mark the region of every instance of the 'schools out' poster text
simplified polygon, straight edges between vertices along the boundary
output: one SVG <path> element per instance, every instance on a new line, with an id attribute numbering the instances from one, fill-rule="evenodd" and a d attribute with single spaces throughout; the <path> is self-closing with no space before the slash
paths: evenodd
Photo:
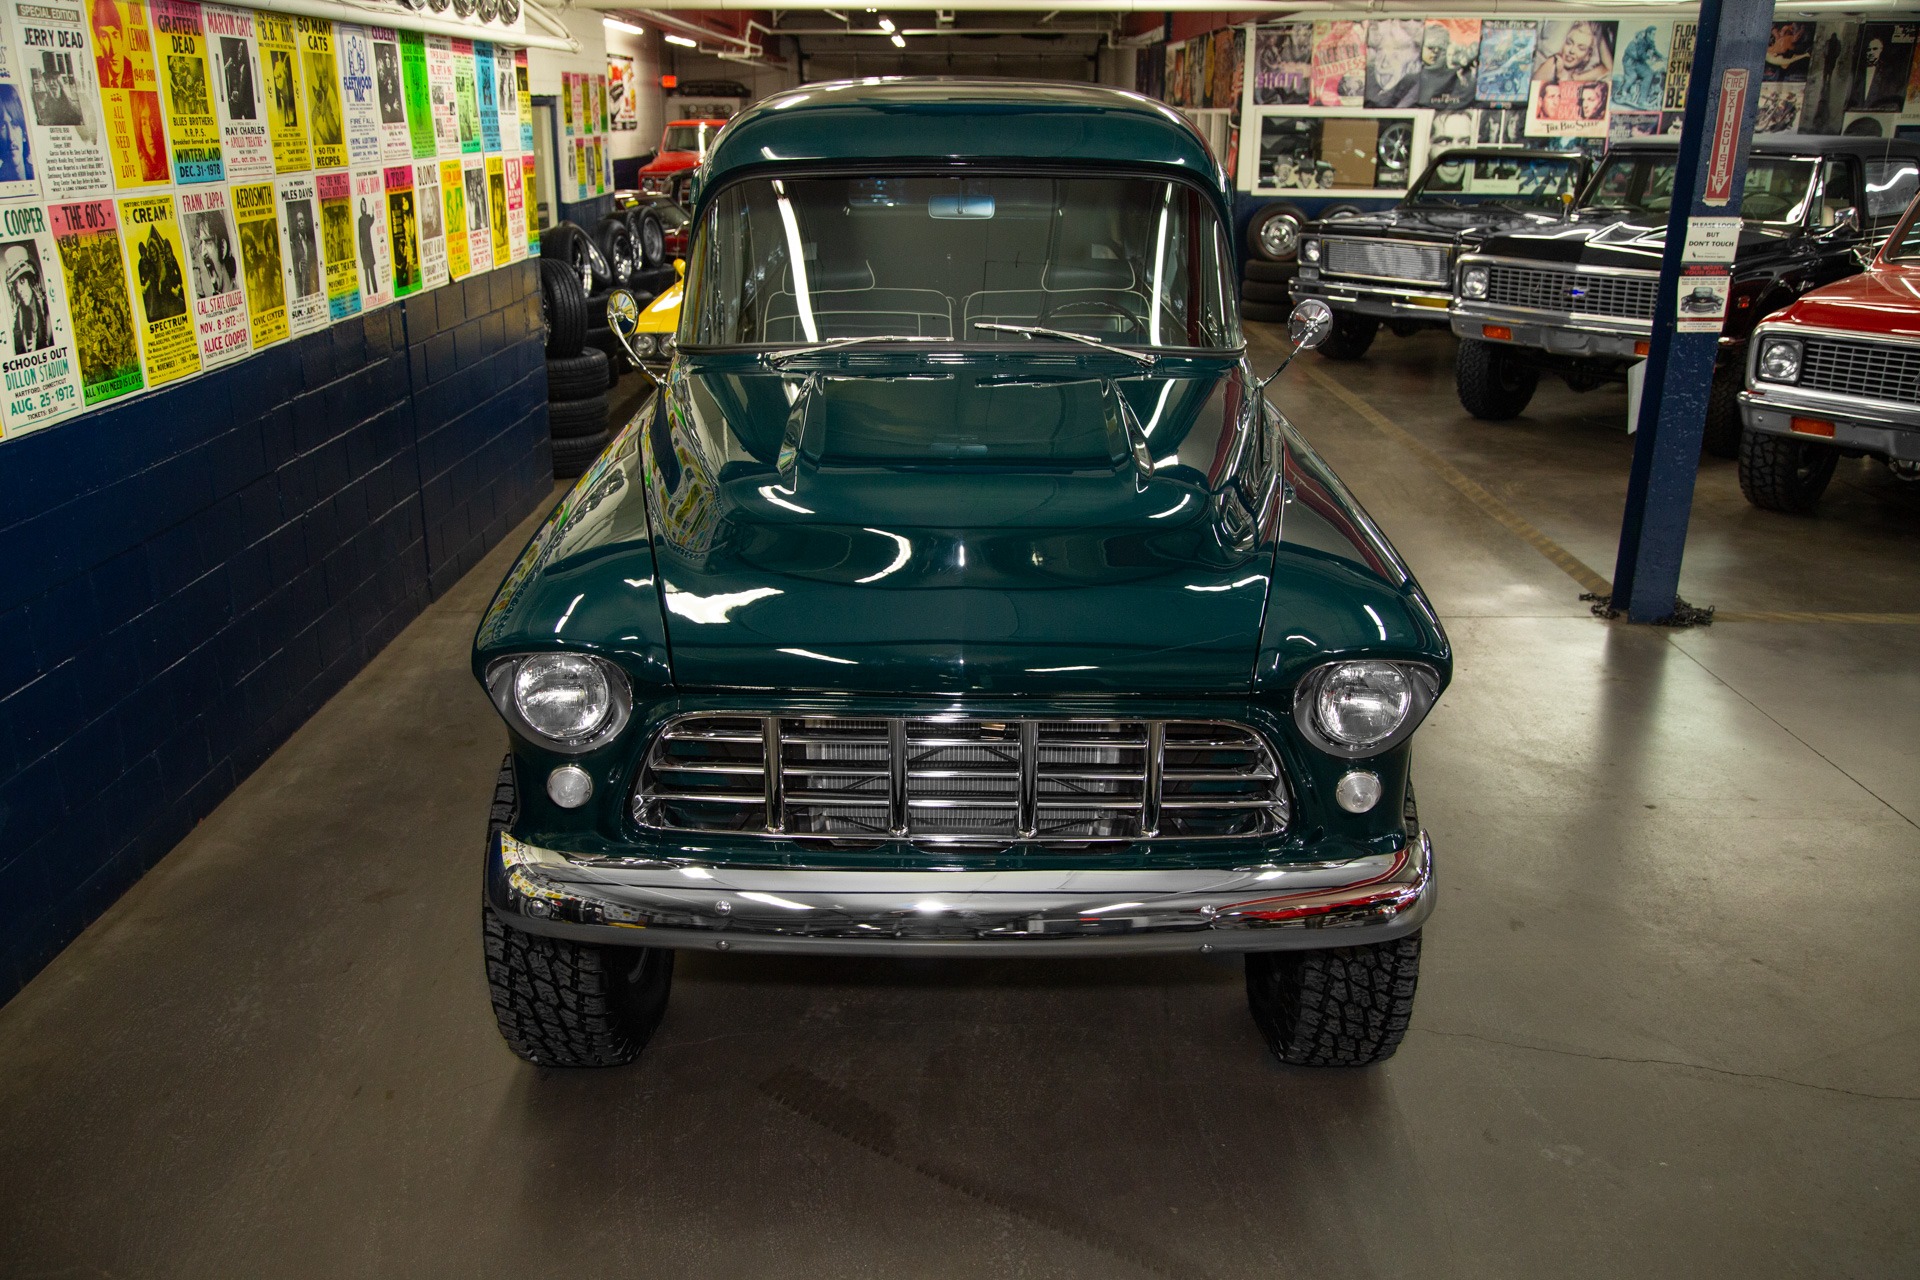
<path id="1" fill-rule="evenodd" d="M 0 292 L 0 321 L 7 343 L 0 361 L 0 376 L 4 377 L 4 400 L 0 400 L 0 438 L 8 438 L 77 413 L 83 406 L 75 347 L 64 302 L 64 285 L 45 209 L 35 203 L 0 207 L 0 275 L 4 275 L 4 290 Z"/>

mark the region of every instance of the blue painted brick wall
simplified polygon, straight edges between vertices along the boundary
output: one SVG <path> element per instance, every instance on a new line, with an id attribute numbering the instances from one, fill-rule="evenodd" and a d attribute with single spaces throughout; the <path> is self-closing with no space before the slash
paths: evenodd
<path id="1" fill-rule="evenodd" d="M 11 995 L 168 850 L 411 620 L 532 510 L 552 488 L 536 263 L 485 273 L 259 354 L 225 370 L 0 445 L 0 1002 Z"/>

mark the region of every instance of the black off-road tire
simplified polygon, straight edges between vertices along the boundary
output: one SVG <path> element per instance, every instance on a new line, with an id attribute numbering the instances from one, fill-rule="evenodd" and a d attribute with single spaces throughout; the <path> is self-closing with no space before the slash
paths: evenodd
<path id="1" fill-rule="evenodd" d="M 673 952 L 663 949 L 595 946 L 536 935 L 507 926 L 482 902 L 482 940 L 491 999 L 500 1032 L 510 1048 L 524 1060 L 545 1067 L 615 1066 L 631 1062 L 638 1056 L 663 1018 L 671 987 Z M 511 757 L 502 765 L 490 814 L 489 841 L 512 823 L 517 804 Z"/>
<path id="2" fill-rule="evenodd" d="M 1833 476 L 1839 456 L 1833 447 L 1781 436 L 1747 430 L 1740 443 L 1738 470 L 1740 489 L 1749 502 L 1759 508 L 1791 514 L 1811 514 Z"/>
<path id="3" fill-rule="evenodd" d="M 609 405 L 603 389 L 597 387 L 590 397 L 549 403 L 549 432 L 555 441 L 604 435 L 608 427 Z"/>
<path id="4" fill-rule="evenodd" d="M 1376 318 L 1348 313 L 1335 312 L 1332 328 L 1327 337 L 1316 350 L 1325 358 L 1336 361 L 1351 361 L 1361 359 L 1371 346 L 1380 328 L 1380 322 Z"/>
<path id="5" fill-rule="evenodd" d="M 1316 951 L 1257 952 L 1246 955 L 1247 992 L 1252 1016 L 1275 1056 L 1292 1066 L 1357 1067 L 1379 1062 L 1393 1056 L 1409 1025 L 1417 983 L 1421 940 L 1418 931 L 1388 942 Z"/>
<path id="6" fill-rule="evenodd" d="M 1241 297 L 1246 300 L 1281 305 L 1287 304 L 1290 300 L 1290 286 L 1286 284 L 1270 283 L 1249 279 L 1241 285 Z"/>
<path id="7" fill-rule="evenodd" d="M 569 265 L 559 260 L 543 258 L 540 267 L 543 315 L 547 330 L 546 353 L 550 360 L 576 356 L 580 353 L 587 329 L 586 295 L 582 290 L 577 276 Z"/>
<path id="8" fill-rule="evenodd" d="M 1242 317 L 1247 320 L 1269 323 L 1283 323 L 1287 321 L 1291 309 L 1285 305 L 1253 301 L 1244 301 L 1240 308 Z"/>
<path id="9" fill-rule="evenodd" d="M 1518 416 L 1528 405 L 1538 385 L 1539 371 L 1521 362 L 1499 346 L 1480 339 L 1462 339 L 1456 357 L 1456 390 L 1462 406 L 1474 417 L 1490 421 L 1503 421 Z"/>
<path id="10" fill-rule="evenodd" d="M 611 433 L 604 429 L 593 435 L 553 439 L 551 443 L 553 462 L 553 474 L 557 480 L 580 476 L 607 447 Z"/>
<path id="11" fill-rule="evenodd" d="M 569 357 L 549 357 L 546 362 L 549 402 L 575 402 L 602 396 L 608 385 L 607 355 L 598 349 L 587 348 L 578 355 Z"/>
<path id="12" fill-rule="evenodd" d="M 1245 262 L 1244 277 L 1247 281 L 1286 285 L 1296 276 L 1296 268 L 1289 264 L 1270 262 L 1260 257 L 1251 257 Z"/>
<path id="13" fill-rule="evenodd" d="M 1712 379 L 1705 420 L 1702 444 L 1705 452 L 1715 457 L 1734 458 L 1739 457 L 1743 423 L 1737 396 L 1743 385 L 1743 371 L 1735 363 L 1716 366 Z"/>

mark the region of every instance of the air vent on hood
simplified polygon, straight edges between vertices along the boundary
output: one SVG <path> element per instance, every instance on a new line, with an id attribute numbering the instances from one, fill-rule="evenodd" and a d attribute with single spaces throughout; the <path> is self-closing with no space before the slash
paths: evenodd
<path id="1" fill-rule="evenodd" d="M 1000 718 L 947 715 L 919 717 L 755 716 L 702 713 L 674 719 L 661 729 L 650 746 L 633 801 L 634 816 L 644 826 L 666 830 L 866 841 L 905 839 L 931 843 L 1060 844 L 1148 839 L 1210 839 L 1272 836 L 1286 829 L 1290 801 L 1276 757 L 1257 731 L 1234 722 Z"/>

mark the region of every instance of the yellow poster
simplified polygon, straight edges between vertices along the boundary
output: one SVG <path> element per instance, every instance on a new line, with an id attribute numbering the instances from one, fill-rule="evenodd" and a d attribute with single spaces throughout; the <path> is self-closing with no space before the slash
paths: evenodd
<path id="1" fill-rule="evenodd" d="M 160 185 L 169 182 L 165 135 L 156 75 L 152 31 L 145 0 L 93 0 L 90 10 L 97 73 L 116 186 L 125 189 Z"/>
<path id="2" fill-rule="evenodd" d="M 503 159 L 497 155 L 486 160 L 486 179 L 491 232 L 492 263 L 496 266 L 504 265 L 510 261 L 512 244 L 509 230 L 508 207 Z"/>
<path id="3" fill-rule="evenodd" d="M 535 154 L 529 153 L 522 157 L 521 171 L 527 242 L 527 249 L 530 256 L 538 256 L 540 249 L 540 217 L 538 212 L 537 181 L 535 169 L 536 159 Z"/>
<path id="4" fill-rule="evenodd" d="M 152 388 L 198 372 L 201 366 L 194 319 L 188 306 L 186 262 L 171 194 L 122 198 L 119 211 L 137 288 L 136 307 L 143 347 L 147 385 Z"/>
<path id="5" fill-rule="evenodd" d="M 286 275 L 282 259 L 274 182 L 234 185 L 232 191 L 252 333 L 254 350 L 286 339 L 289 331 L 285 284 Z"/>
<path id="6" fill-rule="evenodd" d="M 333 46 L 333 24 L 328 20 L 300 17 L 297 22 L 303 59 L 302 69 L 307 95 L 314 164 L 318 170 L 348 165 L 340 82 Z"/>
<path id="7" fill-rule="evenodd" d="M 362 305 L 358 282 L 359 265 L 356 253 L 351 174 L 345 171 L 316 174 L 316 188 L 320 206 L 321 235 L 330 320 L 337 321 L 361 312 Z"/>
<path id="8" fill-rule="evenodd" d="M 467 205 L 461 161 L 455 159 L 441 162 L 440 170 L 447 266 L 450 279 L 457 280 L 471 274 L 472 266 L 469 250 Z"/>
<path id="9" fill-rule="evenodd" d="M 292 17 L 262 11 L 254 14 L 267 100 L 267 117 L 276 173 L 300 172 L 312 168 L 299 66 L 298 34 Z"/>
<path id="10" fill-rule="evenodd" d="M 172 154 L 174 181 L 181 185 L 224 180 L 221 128 L 213 104 L 200 5 L 192 0 L 152 0 L 153 25 L 160 42 L 160 61 L 165 85 L 169 148 Z"/>

